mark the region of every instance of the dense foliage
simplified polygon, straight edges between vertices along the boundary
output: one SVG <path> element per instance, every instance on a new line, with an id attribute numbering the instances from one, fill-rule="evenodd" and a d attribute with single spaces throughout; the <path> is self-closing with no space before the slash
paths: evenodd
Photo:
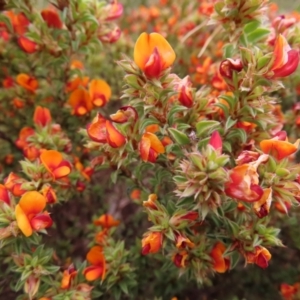
<path id="1" fill-rule="evenodd" d="M 90 299 L 300 299 L 300 242 L 299 238 L 300 166 L 297 161 L 300 127 L 300 74 L 298 68 L 300 56 L 300 13 L 296 11 L 281 15 L 276 5 L 266 0 L 169 0 L 149 1 L 143 6 L 115 1 L 77 0 L 34 1 L 2 0 L 0 4 L 0 209 L 1 297 L 8 299 L 71 300 Z"/>

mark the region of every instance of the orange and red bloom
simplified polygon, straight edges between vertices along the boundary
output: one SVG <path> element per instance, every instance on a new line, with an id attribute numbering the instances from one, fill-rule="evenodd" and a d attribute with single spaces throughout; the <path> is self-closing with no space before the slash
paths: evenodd
<path id="1" fill-rule="evenodd" d="M 91 248 L 91 249 L 88 253 L 86 258 L 89 263 L 92 265 L 84 269 L 83 273 L 85 276 L 86 280 L 91 281 L 101 278 L 103 282 L 106 274 L 106 265 L 105 256 L 104 256 L 102 247 L 98 246 L 95 246 Z"/>
<path id="2" fill-rule="evenodd" d="M 28 237 L 32 235 L 34 231 L 38 231 L 50 227 L 52 224 L 52 220 L 49 215 L 48 212 L 44 211 L 46 204 L 46 198 L 38 192 L 34 191 L 29 191 L 24 194 L 15 208 L 15 213 L 18 226 L 24 235 Z"/>
<path id="3" fill-rule="evenodd" d="M 288 76 L 293 73 L 297 69 L 299 62 L 299 51 L 291 48 L 283 35 L 280 34 L 275 41 L 274 54 L 275 59 L 270 69 L 273 73 L 273 78 L 280 77 L 284 77 Z"/>
<path id="4" fill-rule="evenodd" d="M 72 264 L 67 268 L 69 269 L 65 270 L 64 269 L 63 276 L 61 283 L 61 288 L 64 289 L 69 289 L 72 283 L 72 280 L 76 277 L 77 273 L 76 269 L 75 269 L 73 264 Z"/>
<path id="5" fill-rule="evenodd" d="M 87 132 L 89 136 L 93 141 L 101 143 L 107 143 L 112 147 L 114 148 L 118 148 L 122 146 L 126 143 L 126 139 L 125 138 L 115 127 L 111 121 L 107 120 L 100 114 L 98 114 L 94 119 L 87 127 Z"/>
<path id="6" fill-rule="evenodd" d="M 46 150 L 45 152 L 44 150 L 40 156 L 40 159 L 42 163 L 46 169 L 51 175 L 54 181 L 55 180 L 56 180 L 66 176 L 71 172 L 71 166 L 69 162 L 64 160 L 62 154 L 55 150 Z"/>
<path id="7" fill-rule="evenodd" d="M 18 39 L 18 43 L 21 49 L 25 52 L 29 54 L 31 54 L 37 51 L 38 49 L 38 45 L 33 41 L 24 36 L 20 36 Z"/>
<path id="8" fill-rule="evenodd" d="M 14 173 L 12 172 L 11 172 L 8 177 L 4 179 L 4 184 L 5 188 L 11 192 L 14 196 L 22 196 L 26 191 L 21 188 L 22 184 L 26 181 Z"/>
<path id="9" fill-rule="evenodd" d="M 140 155 L 143 161 L 155 162 L 159 154 L 161 154 L 165 153 L 165 148 L 162 143 L 155 134 L 154 134 L 150 132 L 145 132 L 147 133 L 144 133 L 139 144 L 139 147 Z"/>
<path id="10" fill-rule="evenodd" d="M 34 123 L 43 127 L 44 127 L 50 123 L 51 123 L 52 118 L 49 109 L 41 107 L 42 106 L 37 106 L 34 113 L 33 119 Z"/>
<path id="11" fill-rule="evenodd" d="M 255 264 L 262 268 L 267 268 L 270 260 L 272 256 L 269 251 L 265 247 L 261 246 L 256 246 L 253 252 L 246 252 L 244 253 L 246 260 L 247 263 L 251 264 Z"/>
<path id="12" fill-rule="evenodd" d="M 41 15 L 44 20 L 47 24 L 48 27 L 52 28 L 61 29 L 63 26 L 63 24 L 59 16 L 58 12 L 54 9 L 50 8 L 51 9 L 45 9 L 41 11 Z"/>
<path id="13" fill-rule="evenodd" d="M 257 172 L 257 168 L 260 164 L 268 159 L 268 155 L 261 155 L 257 161 L 245 164 L 239 165 L 230 170 L 229 175 L 229 182 L 226 183 L 225 191 L 226 195 L 238 200 L 242 201 L 251 202 L 258 201 L 262 196 L 264 192 L 262 188 L 259 184 L 259 176 Z"/>
<path id="14" fill-rule="evenodd" d="M 161 249 L 163 240 L 163 234 L 160 232 L 147 232 L 142 240 L 142 254 L 145 255 L 149 254 L 150 253 L 156 253 Z"/>
<path id="15" fill-rule="evenodd" d="M 34 93 L 38 87 L 38 82 L 34 77 L 27 74 L 22 73 L 17 76 L 16 81 L 18 84 L 28 91 L 32 93 Z"/>
<path id="16" fill-rule="evenodd" d="M 158 78 L 164 70 L 168 68 L 172 65 L 175 60 L 176 56 L 174 51 L 170 44 L 166 41 L 164 37 L 157 33 L 153 33 L 149 34 L 145 33 L 142 33 L 136 42 L 134 49 L 134 60 L 137 65 L 144 73 L 147 77 L 152 78 Z"/>
<path id="17" fill-rule="evenodd" d="M 277 160 L 281 160 L 289 156 L 297 151 L 299 146 L 300 140 L 297 140 L 294 144 L 290 143 L 287 141 L 278 140 L 277 138 L 273 138 L 275 139 L 264 140 L 260 142 L 260 146 L 263 152 L 267 154 L 269 154 L 276 158 Z"/>
<path id="18" fill-rule="evenodd" d="M 98 226 L 102 226 L 104 228 L 109 228 L 117 226 L 120 224 L 120 221 L 114 219 L 113 216 L 112 216 L 108 214 L 103 214 L 105 215 L 102 215 L 97 219 L 94 221 L 94 224 Z"/>
<path id="19" fill-rule="evenodd" d="M 9 205 L 10 203 L 10 198 L 8 189 L 4 186 L 5 185 L 0 184 L 0 201 L 2 201 Z"/>
<path id="20" fill-rule="evenodd" d="M 68 103 L 72 108 L 72 112 L 74 115 L 81 116 L 86 114 L 92 110 L 93 108 L 93 104 L 90 97 L 89 92 L 84 89 L 80 88 L 76 88 L 70 95 L 69 98 Z"/>
<path id="21" fill-rule="evenodd" d="M 91 99 L 92 102 L 95 107 L 102 107 L 106 105 L 106 104 L 109 100 L 111 96 L 111 89 L 109 85 L 103 80 L 99 79 L 95 79 L 91 81 L 89 85 L 89 92 Z"/>
<path id="22" fill-rule="evenodd" d="M 210 255 L 213 261 L 213 268 L 216 272 L 221 273 L 222 273 L 226 272 L 229 268 L 230 264 L 230 260 L 222 255 L 225 253 L 226 248 L 224 244 L 220 242 L 217 242 L 213 247 L 210 253 Z"/>

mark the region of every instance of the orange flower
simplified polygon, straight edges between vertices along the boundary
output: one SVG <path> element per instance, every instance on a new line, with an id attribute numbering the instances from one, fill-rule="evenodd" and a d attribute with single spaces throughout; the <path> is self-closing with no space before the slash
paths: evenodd
<path id="1" fill-rule="evenodd" d="M 6 179 L 4 179 L 4 186 L 15 196 L 22 196 L 26 191 L 21 188 L 22 184 L 26 181 L 14 173 L 12 171 Z"/>
<path id="2" fill-rule="evenodd" d="M 87 125 L 87 132 L 89 136 L 93 141 L 101 143 L 105 143 L 107 142 L 106 123 L 106 119 L 99 113 L 98 113 L 91 123 Z"/>
<path id="3" fill-rule="evenodd" d="M 78 88 L 79 89 L 74 90 L 71 94 L 68 101 L 69 105 L 73 108 L 72 113 L 78 116 L 81 116 L 86 114 L 92 110 L 93 106 L 89 93 L 86 90 Z"/>
<path id="4" fill-rule="evenodd" d="M 38 87 L 38 81 L 33 77 L 23 73 L 17 76 L 16 81 L 18 84 L 30 92 L 34 93 Z"/>
<path id="5" fill-rule="evenodd" d="M 299 62 L 299 54 L 298 50 L 291 49 L 291 48 L 283 35 L 280 34 L 277 38 L 275 42 L 274 52 L 274 56 L 275 58 L 272 66 L 270 70 L 273 71 L 273 77 L 285 77 L 291 74 L 297 69 Z"/>
<path id="6" fill-rule="evenodd" d="M 165 39 L 164 37 L 157 33 L 153 33 L 149 34 L 145 33 L 142 33 L 136 42 L 134 49 L 134 60 L 138 67 L 144 72 L 147 77 L 152 78 L 158 78 L 164 70 L 171 66 L 175 60 L 176 56 L 174 51 L 169 43 Z"/>
<path id="7" fill-rule="evenodd" d="M 245 256 L 247 263 L 253 264 L 253 263 L 257 265 L 262 268 L 264 268 L 268 267 L 268 263 L 272 256 L 271 255 L 269 251 L 265 247 L 261 246 L 256 246 L 253 252 L 247 252 L 246 251 Z"/>
<path id="8" fill-rule="evenodd" d="M 126 140 L 124 136 L 116 129 L 111 121 L 107 120 L 106 121 L 106 131 L 107 141 L 110 146 L 114 148 L 118 148 L 122 146 L 126 143 Z"/>
<path id="9" fill-rule="evenodd" d="M 154 133 L 158 132 L 160 129 L 159 125 L 157 124 L 152 124 L 147 126 L 146 125 L 145 132 Z"/>
<path id="10" fill-rule="evenodd" d="M 109 85 L 103 80 L 99 79 L 95 79 L 91 81 L 89 85 L 89 92 L 92 103 L 97 107 L 103 107 L 109 100 L 111 96 L 111 89 Z"/>
<path id="11" fill-rule="evenodd" d="M 185 268 L 187 265 L 187 261 L 188 255 L 187 251 L 183 250 L 184 251 L 180 251 L 180 252 L 175 254 L 172 258 L 173 261 L 176 267 L 181 268 Z"/>
<path id="12" fill-rule="evenodd" d="M 101 226 L 105 228 L 109 228 L 117 226 L 121 223 L 120 222 L 119 220 L 115 220 L 112 215 L 107 214 L 103 214 L 105 215 L 102 215 L 97 219 L 94 221 L 94 225 L 99 226 Z"/>
<path id="13" fill-rule="evenodd" d="M 86 258 L 89 263 L 93 265 L 84 269 L 83 273 L 85 276 L 86 280 L 91 281 L 95 280 L 101 277 L 102 281 L 104 280 L 106 272 L 106 263 L 104 255 L 101 247 L 99 246 L 95 246 L 91 248 L 91 249 L 88 253 Z"/>
<path id="14" fill-rule="evenodd" d="M 225 252 L 226 248 L 224 244 L 220 242 L 217 242 L 211 251 L 210 255 L 213 261 L 213 268 L 216 272 L 220 273 L 224 273 L 225 272 L 229 269 L 230 265 L 230 261 L 228 258 L 224 258 L 223 253 Z"/>
<path id="15" fill-rule="evenodd" d="M 12 11 L 6 11 L 5 13 L 8 17 L 10 20 L 12 25 L 15 32 L 16 33 L 20 35 L 24 34 L 27 30 L 28 26 L 30 23 L 26 16 L 22 13 L 16 14 Z"/>
<path id="16" fill-rule="evenodd" d="M 298 149 L 299 144 L 300 140 L 298 140 L 293 144 L 289 143 L 288 141 L 284 141 L 276 139 L 270 139 L 268 140 L 264 140 L 260 142 L 260 146 L 263 152 L 267 154 L 269 154 L 276 158 L 278 160 L 280 160 L 289 156 L 297 151 Z"/>
<path id="17" fill-rule="evenodd" d="M 230 180 L 226 184 L 225 192 L 228 196 L 242 201 L 251 202 L 258 201 L 262 196 L 264 192 L 262 188 L 259 185 L 259 176 L 257 172 L 257 168 L 260 164 L 268 159 L 268 155 L 261 155 L 256 162 L 252 162 L 247 164 L 239 165 L 230 170 L 229 174 Z"/>
<path id="18" fill-rule="evenodd" d="M 262 218 L 268 215 L 272 201 L 272 189 L 270 188 L 266 188 L 268 189 L 264 189 L 262 197 L 259 200 L 259 201 L 254 202 L 253 207 L 254 210 L 256 214 L 259 218 Z"/>
<path id="19" fill-rule="evenodd" d="M 282 285 L 281 283 L 280 290 L 281 294 L 284 299 L 285 300 L 292 300 L 294 295 L 298 292 L 299 288 L 299 284 L 297 283 L 293 285 L 289 285 L 285 283 L 283 283 Z"/>
<path id="20" fill-rule="evenodd" d="M 28 145 L 27 139 L 35 133 L 34 129 L 29 127 L 23 127 L 20 132 L 19 134 L 19 138 L 17 139 L 15 143 L 18 148 L 22 149 L 26 146 Z"/>
<path id="21" fill-rule="evenodd" d="M 71 285 L 72 281 L 77 274 L 76 268 L 75 270 L 73 263 L 68 268 L 68 269 L 63 272 L 63 277 L 61 283 L 61 289 L 69 289 Z"/>
<path id="22" fill-rule="evenodd" d="M 179 249 L 186 248 L 184 247 L 194 248 L 195 246 L 195 244 L 188 238 L 180 234 L 179 234 L 177 235 L 176 236 L 176 247 Z"/>
<path id="23" fill-rule="evenodd" d="M 31 54 L 37 51 L 38 49 L 38 45 L 33 41 L 24 36 L 22 36 L 18 38 L 18 43 L 21 49 L 25 52 Z"/>
<path id="24" fill-rule="evenodd" d="M 46 150 L 45 152 L 44 150 L 40 156 L 40 159 L 42 163 L 46 169 L 52 176 L 53 180 L 54 180 L 67 176 L 71 171 L 71 166 L 69 162 L 64 160 L 62 154 L 55 150 Z"/>
<path id="25" fill-rule="evenodd" d="M 103 245 L 108 235 L 108 230 L 106 227 L 105 229 L 101 231 L 96 234 L 95 239 L 96 243 L 100 244 L 98 245 Z"/>
<path id="26" fill-rule="evenodd" d="M 159 154 L 165 153 L 165 149 L 163 145 L 156 135 L 152 133 L 148 132 L 147 132 L 145 133 L 144 133 L 141 140 L 139 144 L 139 149 L 142 160 L 145 161 L 155 162 Z"/>
<path id="27" fill-rule="evenodd" d="M 130 193 L 130 198 L 135 201 L 137 201 L 141 199 L 141 195 L 142 191 L 140 189 L 134 188 Z"/>
<path id="28" fill-rule="evenodd" d="M 119 123 L 123 123 L 127 122 L 131 120 L 135 122 L 136 122 L 138 118 L 138 114 L 135 108 L 131 106 L 123 106 L 125 107 L 121 107 L 115 114 L 110 115 L 111 120 L 114 122 Z"/>
<path id="29" fill-rule="evenodd" d="M 3 201 L 9 205 L 10 203 L 10 198 L 8 190 L 4 185 L 0 184 L 0 201 Z"/>
<path id="30" fill-rule="evenodd" d="M 161 249 L 163 240 L 163 234 L 160 232 L 149 232 L 145 234 L 142 240 L 142 255 L 146 255 L 150 253 L 156 253 Z"/>
<path id="31" fill-rule="evenodd" d="M 86 76 L 82 78 L 80 77 L 76 77 L 71 80 L 72 81 L 67 82 L 65 89 L 65 93 L 66 91 L 67 93 L 72 92 L 77 89 L 81 86 L 83 87 L 87 87 L 89 81 L 89 77 Z M 75 68 L 73 67 L 71 66 L 71 68 Z"/>
<path id="32" fill-rule="evenodd" d="M 143 201 L 143 206 L 149 209 L 156 210 L 158 209 L 156 204 L 157 200 L 157 195 L 155 194 L 150 194 L 148 197 L 147 201 Z"/>
<path id="33" fill-rule="evenodd" d="M 46 205 L 46 198 L 39 193 L 35 191 L 29 191 L 24 194 L 15 208 L 15 213 L 18 226 L 24 235 L 28 237 L 32 235 L 33 231 L 38 231 L 50 227 L 52 224 L 52 220 L 47 211 L 43 212 Z"/>
<path id="34" fill-rule="evenodd" d="M 23 148 L 23 153 L 26 158 L 31 161 L 33 161 L 38 158 L 40 154 L 40 150 L 34 146 L 28 146 L 28 145 Z"/>
<path id="35" fill-rule="evenodd" d="M 48 27 L 60 29 L 63 27 L 63 24 L 59 16 L 57 11 L 51 8 L 49 9 L 45 9 L 41 11 L 42 18 L 43 18 L 46 23 L 47 23 Z"/>
<path id="36" fill-rule="evenodd" d="M 87 132 L 90 138 L 94 141 L 101 143 L 108 143 L 111 147 L 116 148 L 123 146 L 126 142 L 126 140 L 124 136 L 115 128 L 111 121 L 105 119 L 102 115 L 98 113 L 98 114 L 94 119 L 91 124 L 90 123 L 87 127 Z"/>
<path id="37" fill-rule="evenodd" d="M 57 202 L 57 198 L 55 192 L 51 186 L 44 186 L 41 192 L 42 192 L 43 196 L 46 198 L 47 202 L 47 203 L 52 204 Z"/>
<path id="38" fill-rule="evenodd" d="M 12 99 L 14 100 L 12 101 L 15 108 L 20 109 L 24 107 L 25 106 L 25 102 L 22 100 L 16 97 L 17 98 Z"/>
<path id="39" fill-rule="evenodd" d="M 51 116 L 51 114 L 48 108 L 44 108 L 40 106 L 37 106 L 34 113 L 33 119 L 34 123 L 43 127 L 44 127 L 50 123 L 52 119 Z"/>

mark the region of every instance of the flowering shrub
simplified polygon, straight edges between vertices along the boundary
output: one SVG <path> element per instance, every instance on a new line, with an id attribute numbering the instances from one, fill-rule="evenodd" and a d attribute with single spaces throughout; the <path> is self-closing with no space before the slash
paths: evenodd
<path id="1" fill-rule="evenodd" d="M 1 90 L 0 139 L 0 249 L 2 256 L 2 295 L 11 299 L 59 300 L 64 299 L 228 299 L 261 299 L 260 291 L 267 292 L 268 299 L 299 299 L 299 261 L 296 257 L 299 252 L 298 222 L 300 194 L 300 166 L 297 161 L 299 118 L 300 75 L 297 69 L 300 58 L 300 14 L 296 12 L 280 15 L 276 6 L 266 0 L 148 1 L 152 5 L 133 8 L 117 1 L 79 0 L 63 0 L 49 1 L 40 7 L 30 0 L 19 1 L 10 0 L 1 2 L 0 27 Z"/>

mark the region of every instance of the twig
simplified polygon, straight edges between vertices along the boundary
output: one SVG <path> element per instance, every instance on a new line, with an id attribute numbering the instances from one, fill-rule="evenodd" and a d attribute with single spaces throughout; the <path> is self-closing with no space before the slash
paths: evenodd
<path id="1" fill-rule="evenodd" d="M 182 38 L 181 43 L 185 43 L 187 39 L 193 35 L 195 33 L 206 25 L 207 25 L 207 21 L 203 22 L 190 31 Z"/>
<path id="2" fill-rule="evenodd" d="M 220 24 L 213 32 L 206 41 L 199 53 L 197 57 L 200 58 L 205 51 L 208 46 L 215 36 L 221 31 L 222 27 Z"/>

